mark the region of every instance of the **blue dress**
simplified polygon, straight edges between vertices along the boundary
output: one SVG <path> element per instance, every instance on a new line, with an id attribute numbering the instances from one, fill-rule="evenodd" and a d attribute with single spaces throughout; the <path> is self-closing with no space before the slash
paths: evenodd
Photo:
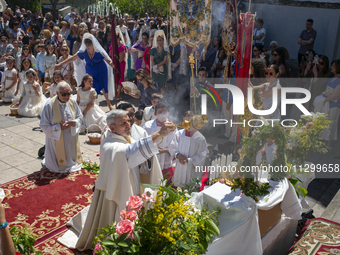
<path id="1" fill-rule="evenodd" d="M 85 60 L 86 64 L 86 73 L 92 76 L 93 78 L 93 87 L 96 91 L 98 95 L 103 88 L 106 94 L 107 92 L 108 94 L 108 72 L 106 64 L 104 60 L 104 56 L 99 53 L 100 52 L 95 52 L 95 53 L 92 60 L 90 58 L 86 50 L 83 52 L 77 52 L 77 56 L 78 55 L 80 59 Z"/>

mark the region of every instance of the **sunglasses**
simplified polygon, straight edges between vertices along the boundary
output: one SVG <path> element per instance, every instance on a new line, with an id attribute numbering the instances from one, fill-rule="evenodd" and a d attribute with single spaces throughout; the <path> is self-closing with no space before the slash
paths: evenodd
<path id="1" fill-rule="evenodd" d="M 28 48 L 24 48 L 23 50 L 30 50 Z"/>
<path id="2" fill-rule="evenodd" d="M 144 78 L 140 78 L 142 79 L 136 79 L 140 82 L 143 81 Z"/>
<path id="3" fill-rule="evenodd" d="M 60 51 L 69 51 L 67 49 L 63 49 Z"/>
<path id="4" fill-rule="evenodd" d="M 319 62 L 319 65 L 324 65 L 324 62 Z"/>
<path id="5" fill-rule="evenodd" d="M 6 40 L 1 40 L 1 42 L 6 42 Z"/>
<path id="6" fill-rule="evenodd" d="M 268 75 L 273 76 L 275 74 L 272 72 L 265 72 L 265 75 Z"/>
<path id="7" fill-rule="evenodd" d="M 271 54 L 276 57 L 277 56 L 279 56 L 279 54 Z"/>
<path id="8" fill-rule="evenodd" d="M 65 93 L 60 93 L 63 97 L 68 96 L 70 96 L 72 94 L 69 92 Z"/>
<path id="9" fill-rule="evenodd" d="M 258 52 L 258 50 L 253 50 L 253 52 Z"/>

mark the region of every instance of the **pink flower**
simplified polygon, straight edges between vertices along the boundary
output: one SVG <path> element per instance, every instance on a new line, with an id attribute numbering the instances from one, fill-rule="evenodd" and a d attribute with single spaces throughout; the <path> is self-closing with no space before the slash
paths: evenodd
<path id="1" fill-rule="evenodd" d="M 124 220 L 129 219 L 131 221 L 138 220 L 138 215 L 136 211 L 128 211 L 125 209 L 121 211 L 120 216 L 121 220 Z"/>
<path id="2" fill-rule="evenodd" d="M 95 155 L 99 157 L 100 155 L 101 154 L 97 154 Z"/>
<path id="3" fill-rule="evenodd" d="M 303 130 L 305 130 L 307 128 L 304 126 L 300 128 Z"/>
<path id="4" fill-rule="evenodd" d="M 147 192 L 145 192 L 142 194 L 142 198 L 147 201 L 151 202 L 155 202 L 155 199 L 150 196 L 148 196 Z"/>
<path id="5" fill-rule="evenodd" d="M 94 254 L 96 254 L 98 252 L 102 251 L 102 248 L 100 243 L 97 243 L 94 248 Z"/>
<path id="6" fill-rule="evenodd" d="M 290 179 L 291 177 L 290 173 L 289 175 L 288 173 L 287 178 Z"/>
<path id="7" fill-rule="evenodd" d="M 224 184 L 224 180 L 225 181 L 223 178 L 218 181 L 223 184 Z"/>
<path id="8" fill-rule="evenodd" d="M 126 206 L 129 211 L 135 210 L 136 211 L 140 210 L 141 209 L 143 205 L 143 201 L 142 198 L 141 198 L 137 195 L 133 196 L 131 196 L 129 197 L 129 201 L 126 202 Z"/>
<path id="9" fill-rule="evenodd" d="M 313 124 L 313 122 L 309 122 L 306 124 L 307 127 L 311 127 Z"/>
<path id="10" fill-rule="evenodd" d="M 116 233 L 120 236 L 125 233 L 129 233 L 128 238 L 133 238 L 133 231 L 135 226 L 133 222 L 129 220 L 123 220 L 119 222 L 116 227 Z"/>
<path id="11" fill-rule="evenodd" d="M 5 116 L 8 116 L 8 114 L 5 114 Z"/>
<path id="12" fill-rule="evenodd" d="M 187 193 L 188 193 L 188 190 L 186 189 L 182 192 Z"/>

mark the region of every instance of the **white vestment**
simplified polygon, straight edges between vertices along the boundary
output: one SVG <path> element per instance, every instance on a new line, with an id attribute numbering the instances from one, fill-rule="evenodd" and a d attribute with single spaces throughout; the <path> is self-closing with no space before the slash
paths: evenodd
<path id="1" fill-rule="evenodd" d="M 53 112 L 52 103 L 52 97 L 46 103 L 43 109 L 41 117 L 40 126 L 42 130 L 46 134 L 45 151 L 45 157 L 42 161 L 42 164 L 48 168 L 52 172 L 73 172 L 81 170 L 81 164 L 77 164 L 77 159 L 76 136 L 78 135 L 82 122 L 83 115 L 82 115 L 81 111 L 76 102 L 74 102 L 76 113 L 76 117 L 74 120 L 68 103 L 62 103 L 57 99 L 59 104 L 61 115 L 63 121 L 76 120 L 76 126 L 67 129 L 62 131 L 60 124 L 54 124 Z M 67 167 L 64 171 L 60 171 L 59 169 L 57 156 L 56 141 L 59 141 L 61 134 L 63 132 L 64 147 Z"/>
<path id="2" fill-rule="evenodd" d="M 169 153 L 170 152 L 165 152 L 167 153 L 158 154 L 157 157 L 162 170 L 167 169 L 174 166 L 173 161 L 172 163 L 172 158 Z M 161 128 L 161 126 L 157 126 L 156 120 L 157 119 L 146 122 L 143 127 L 149 135 L 153 134 Z M 169 147 L 177 129 L 176 130 L 165 137 L 164 137 L 162 142 L 157 144 L 159 146 L 157 147 L 169 148 Z"/>
<path id="3" fill-rule="evenodd" d="M 71 219 L 67 224 L 72 228 L 57 240 L 68 248 L 82 250 L 91 249 L 94 238 L 100 231 L 99 228 L 103 228 L 112 223 L 120 220 L 120 212 L 126 207 L 125 202 L 128 201 L 130 196 L 139 195 L 140 187 L 140 183 L 144 183 L 159 184 L 161 179 L 163 178 L 157 157 L 152 156 L 158 153 L 158 148 L 152 141 L 150 136 L 136 141 L 132 140 L 130 145 L 124 137 L 107 130 L 102 137 L 100 149 L 100 172 L 95 183 L 95 191 L 92 200 L 91 205 L 85 208 Z M 153 164 L 150 170 L 146 163 L 146 159 L 150 159 Z"/>
<path id="4" fill-rule="evenodd" d="M 147 108 L 146 106 L 143 112 L 143 116 L 141 124 L 141 126 L 145 126 L 143 125 L 148 121 L 156 119 L 156 118 L 153 106 L 148 106 Z"/>
<path id="5" fill-rule="evenodd" d="M 131 135 L 130 135 L 134 140 L 138 140 L 142 138 L 144 138 L 148 136 L 148 133 L 141 127 L 135 124 L 134 123 L 131 127 Z"/>
<path id="6" fill-rule="evenodd" d="M 176 165 L 172 182 L 174 182 L 174 185 L 181 187 L 185 184 L 190 184 L 192 178 L 202 178 L 202 172 L 198 171 L 196 173 L 195 168 L 197 166 L 203 166 L 205 162 L 207 154 L 207 145 L 205 137 L 197 130 L 191 137 L 185 135 L 187 130 L 183 129 L 176 132 L 172 141 L 170 145 L 169 151 L 172 157 L 175 158 L 175 154 L 178 153 L 188 158 L 188 162 L 183 166 L 176 158 Z"/>

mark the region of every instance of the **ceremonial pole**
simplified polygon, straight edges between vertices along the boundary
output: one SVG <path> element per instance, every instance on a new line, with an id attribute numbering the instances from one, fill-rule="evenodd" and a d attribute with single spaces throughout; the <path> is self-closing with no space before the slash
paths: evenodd
<path id="1" fill-rule="evenodd" d="M 112 55 L 111 57 L 115 67 L 113 71 L 114 72 L 115 90 L 115 105 L 117 109 L 117 89 L 119 81 L 121 77 L 120 69 L 119 54 L 117 40 L 116 31 L 114 23 L 114 18 L 116 14 L 112 14 L 114 15 L 111 15 L 111 37 L 112 51 Z"/>

